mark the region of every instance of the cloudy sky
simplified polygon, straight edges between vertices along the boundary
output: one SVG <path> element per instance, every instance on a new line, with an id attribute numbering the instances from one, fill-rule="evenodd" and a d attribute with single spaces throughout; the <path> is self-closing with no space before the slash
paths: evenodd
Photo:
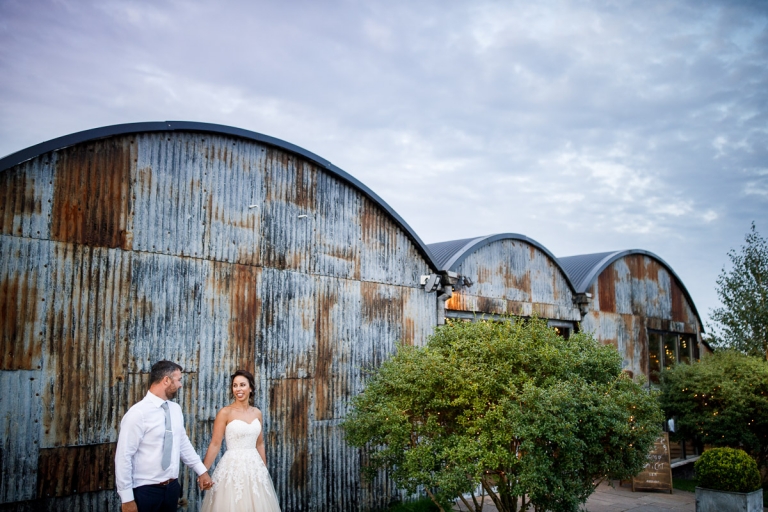
<path id="1" fill-rule="evenodd" d="M 715 281 L 730 248 L 739 247 L 753 219 L 762 235 L 768 236 L 768 1 L 498 1 L 226 1 L 0 0 L 0 156 L 76 131 L 126 122 L 182 120 L 227 124 L 281 138 L 326 158 L 376 191 L 428 243 L 501 232 L 520 232 L 542 243 L 558 256 L 634 248 L 650 250 L 665 259 L 680 274 L 704 318 L 716 306 Z"/>

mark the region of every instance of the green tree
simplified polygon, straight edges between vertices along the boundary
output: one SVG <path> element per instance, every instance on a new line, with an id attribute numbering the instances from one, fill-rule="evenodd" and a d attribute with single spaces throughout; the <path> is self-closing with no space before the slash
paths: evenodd
<path id="1" fill-rule="evenodd" d="M 768 360 L 768 242 L 760 236 L 753 221 L 750 232 L 745 237 L 746 244 L 737 252 L 732 249 L 728 254 L 733 268 L 728 272 L 724 267 L 717 281 L 717 293 L 722 306 L 713 310 L 711 317 L 718 325 L 716 329 L 709 329 L 714 332 L 711 340 L 715 346 L 735 349 L 748 354 L 759 355 Z"/>
<path id="2" fill-rule="evenodd" d="M 367 448 L 370 477 L 385 467 L 397 485 L 412 493 L 422 488 L 443 511 L 448 509 L 451 501 L 461 498 L 470 509 L 480 510 L 475 490 L 481 485 L 500 511 L 516 511 L 521 496 L 524 510 L 531 503 L 539 510 L 574 511 L 584 502 L 603 478 L 627 478 L 642 470 L 663 418 L 656 397 L 621 371 L 621 356 L 613 347 L 603 346 L 588 335 L 580 333 L 565 341 L 539 319 L 496 322 L 455 322 L 438 328 L 423 349 L 403 345 L 370 379 L 364 391 L 353 399 L 353 408 L 344 422 L 348 443 Z"/>
<path id="3" fill-rule="evenodd" d="M 676 438 L 693 440 L 701 445 L 708 444 L 720 447 L 742 448 L 754 458 L 760 467 L 765 467 L 768 462 L 768 363 L 760 357 L 750 356 L 731 350 L 714 353 L 691 365 L 678 365 L 661 373 L 661 405 L 668 417 L 676 417 Z"/>

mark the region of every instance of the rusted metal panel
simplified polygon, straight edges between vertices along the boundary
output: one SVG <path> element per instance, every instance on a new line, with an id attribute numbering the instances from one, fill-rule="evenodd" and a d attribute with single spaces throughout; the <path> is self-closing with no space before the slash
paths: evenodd
<path id="1" fill-rule="evenodd" d="M 322 421 L 343 418 L 346 413 L 346 402 L 352 395 L 353 376 L 352 351 L 353 344 L 357 343 L 360 324 L 360 282 L 321 277 L 316 281 L 315 320 L 315 363 L 313 371 L 314 421 Z"/>
<path id="2" fill-rule="evenodd" d="M 194 334 L 199 344 L 197 367 L 201 400 L 197 401 L 197 418 L 213 421 L 218 410 L 230 402 L 229 377 L 236 369 L 245 369 L 253 373 L 258 383 L 260 375 L 259 368 L 256 364 L 256 351 L 261 342 L 260 320 L 262 315 L 262 268 L 216 262 L 211 264 L 202 286 L 198 331 Z"/>
<path id="3" fill-rule="evenodd" d="M 92 444 L 115 440 L 114 433 L 118 421 L 114 390 L 124 373 L 124 366 L 128 358 L 128 303 L 131 262 L 131 254 L 120 250 L 52 242 L 33 242 L 46 244 L 50 252 L 50 277 L 47 283 L 46 343 L 43 368 L 45 373 L 43 447 L 50 448 L 69 445 Z"/>
<path id="4" fill-rule="evenodd" d="M 312 166 L 297 158 L 277 149 L 268 149 L 264 171 L 264 205 L 261 252 L 264 266 L 280 269 L 289 269 L 304 272 L 310 271 L 314 238 L 316 205 L 315 196 L 317 173 Z"/>
<path id="5" fill-rule="evenodd" d="M 263 164 L 265 148 L 257 144 L 243 142 L 238 139 L 211 135 L 174 132 L 170 134 L 156 133 L 137 136 L 138 151 L 135 167 L 134 186 L 133 243 L 136 250 L 247 264 L 258 264 L 260 241 L 259 231 L 263 205 Z"/>
<path id="6" fill-rule="evenodd" d="M 115 480 L 114 473 L 114 460 L 116 443 L 107 443 L 103 444 L 60 447 L 40 450 L 38 465 L 37 497 L 42 498 L 67 496 L 73 494 L 91 492 L 109 489 L 114 489 Z"/>
<path id="7" fill-rule="evenodd" d="M 121 247 L 130 248 L 126 235 L 129 228 L 131 164 L 135 154 L 135 145 L 132 138 L 125 137 L 118 139 L 107 139 L 66 148 L 58 153 L 54 182 L 53 202 L 51 212 L 51 237 L 55 240 L 99 247 Z"/>
<path id="8" fill-rule="evenodd" d="M 616 273 L 614 267 L 610 266 L 603 271 L 598 278 L 597 283 L 597 287 L 600 311 L 605 312 L 616 313 L 615 283 L 616 281 Z"/>
<path id="9" fill-rule="evenodd" d="M 403 230 L 394 224 L 386 212 L 367 198 L 361 197 L 360 219 L 362 227 L 361 239 L 361 280 L 411 287 L 417 287 L 421 275 L 428 274 L 431 270 L 415 246 Z"/>
<path id="10" fill-rule="evenodd" d="M 453 296 L 445 303 L 448 310 L 495 314 L 508 314 L 528 316 L 534 313 L 546 318 L 578 322 L 581 316 L 578 310 L 573 304 L 573 294 L 562 271 L 548 255 L 524 241 L 504 239 L 485 245 L 466 258 L 457 268 L 457 272 L 470 278 L 474 283 L 471 287 L 455 291 Z"/>
<path id="11" fill-rule="evenodd" d="M 262 276 L 262 294 L 264 302 L 270 306 L 263 310 L 262 326 L 263 340 L 257 356 L 257 361 L 266 379 L 296 378 L 301 379 L 310 377 L 315 364 L 315 306 L 315 278 L 306 274 L 264 268 Z"/>
<path id="12" fill-rule="evenodd" d="M 32 369 L 40 369 L 42 364 L 42 350 L 45 333 L 46 295 L 48 289 L 46 279 L 49 262 L 49 252 L 46 248 L 46 243 L 27 240 L 0 234 L 0 370 Z"/>
<path id="13" fill-rule="evenodd" d="M 311 401 L 311 380 L 304 378 L 284 378 L 269 381 L 269 410 L 271 419 L 267 433 L 268 466 L 272 475 L 276 477 L 274 481 L 281 507 L 286 510 L 306 511 L 310 509 L 313 492 L 310 485 L 310 465 L 316 462 L 309 448 Z M 322 507 L 319 502 L 315 505 Z"/>
<path id="14" fill-rule="evenodd" d="M 362 227 L 360 212 L 364 198 L 355 190 L 326 173 L 318 173 L 316 179 L 315 217 L 311 221 L 314 225 L 314 244 L 312 254 L 312 272 L 318 275 L 333 276 L 356 280 L 361 279 Z"/>
<path id="15" fill-rule="evenodd" d="M 7 503 L 32 499 L 36 497 L 37 469 L 42 410 L 40 395 L 42 384 L 42 371 L 0 371 L 0 436 L 0 503 Z"/>
<path id="16" fill-rule="evenodd" d="M 209 313 L 208 304 L 203 304 L 205 284 L 211 271 L 212 263 L 205 260 L 146 253 L 134 253 L 132 258 L 131 279 L 131 319 L 129 371 L 134 372 L 149 372 L 153 363 L 161 359 L 176 361 L 187 371 L 197 371 L 200 352 L 202 320 L 203 312 Z"/>
<path id="17" fill-rule="evenodd" d="M 119 495 L 113 490 L 105 490 L 103 491 L 91 492 L 60 497 L 43 498 L 20 502 L 16 502 L 4 505 L 0 504 L 0 511 L 27 512 L 70 512 L 68 511 L 87 512 L 120 511 L 121 506 Z"/>
<path id="18" fill-rule="evenodd" d="M 50 237 L 50 226 L 54 170 L 56 162 L 56 154 L 36 158 L 22 164 L 11 170 L 0 173 L 0 234 L 10 235 L 27 238 L 42 238 L 46 239 Z"/>
<path id="19" fill-rule="evenodd" d="M 693 308 L 686 298 L 675 278 L 665 265 L 647 255 L 631 254 L 616 260 L 602 272 L 591 289 L 594 299 L 590 306 L 591 310 L 581 322 L 582 329 L 595 333 L 596 337 L 603 342 L 615 345 L 624 358 L 624 367 L 638 374 L 648 372 L 648 346 L 647 329 L 676 332 L 697 333 L 701 331 Z"/>

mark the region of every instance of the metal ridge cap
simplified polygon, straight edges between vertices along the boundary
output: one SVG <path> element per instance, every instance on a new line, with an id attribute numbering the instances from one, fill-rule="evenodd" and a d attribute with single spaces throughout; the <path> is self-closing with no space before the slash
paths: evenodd
<path id="1" fill-rule="evenodd" d="M 301 147 L 281 139 L 245 129 L 211 123 L 184 121 L 156 121 L 119 124 L 85 130 L 48 140 L 13 153 L 0 159 L 0 173 L 17 165 L 46 153 L 82 143 L 120 135 L 126 135 L 135 133 L 172 131 L 205 132 L 234 136 L 274 146 L 299 155 L 319 165 L 358 190 L 385 210 L 400 228 L 401 227 L 417 246 L 431 268 L 438 270 L 436 261 L 431 251 L 416 233 L 390 205 L 368 187 L 351 175 L 320 156 Z"/>

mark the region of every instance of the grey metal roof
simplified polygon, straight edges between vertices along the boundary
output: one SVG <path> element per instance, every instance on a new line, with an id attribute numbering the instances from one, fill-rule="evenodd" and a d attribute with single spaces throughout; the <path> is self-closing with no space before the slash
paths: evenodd
<path id="1" fill-rule="evenodd" d="M 114 125 L 87 130 L 56 138 L 21 150 L 0 159 L 0 173 L 21 163 L 46 153 L 82 143 L 110 137 L 137 133 L 179 131 L 211 133 L 233 136 L 274 146 L 301 156 L 325 169 L 329 173 L 346 182 L 358 190 L 386 211 L 393 219 L 409 236 L 430 266 L 435 269 L 439 268 L 429 248 L 395 210 L 369 188 L 351 175 L 321 157 L 294 144 L 263 134 L 229 126 L 207 123 L 180 121 L 166 121 L 162 122 L 145 122 Z"/>
<path id="2" fill-rule="evenodd" d="M 538 242 L 524 235 L 515 233 L 501 233 L 472 238 L 428 244 L 431 251 L 440 270 L 444 270 L 455 271 L 462 262 L 469 256 L 477 250 L 496 241 L 505 239 L 522 241 L 535 247 L 546 254 L 563 273 L 571 289 L 575 289 L 568 274 L 562 266 L 560 262 L 548 249 Z"/>
<path id="3" fill-rule="evenodd" d="M 650 257 L 661 263 L 674 277 L 694 311 L 703 332 L 703 323 L 691 296 L 681 279 L 667 262 L 657 255 L 649 251 L 638 249 L 627 250 L 577 255 L 559 258 L 560 263 L 567 273 L 577 293 L 585 293 L 603 270 L 620 258 L 630 255 L 638 254 Z"/>
<path id="4" fill-rule="evenodd" d="M 428 244 L 428 246 L 432 253 L 439 269 L 444 270 L 444 265 L 450 260 L 453 255 L 457 253 L 469 243 L 485 237 L 478 238 L 469 238 L 457 240 Z"/>
<path id="5" fill-rule="evenodd" d="M 589 287 L 596 277 L 595 272 L 600 271 L 605 267 L 600 264 L 605 260 L 621 251 L 612 251 L 608 252 L 588 254 L 559 258 L 560 263 L 568 275 L 578 293 L 584 293 Z"/>

